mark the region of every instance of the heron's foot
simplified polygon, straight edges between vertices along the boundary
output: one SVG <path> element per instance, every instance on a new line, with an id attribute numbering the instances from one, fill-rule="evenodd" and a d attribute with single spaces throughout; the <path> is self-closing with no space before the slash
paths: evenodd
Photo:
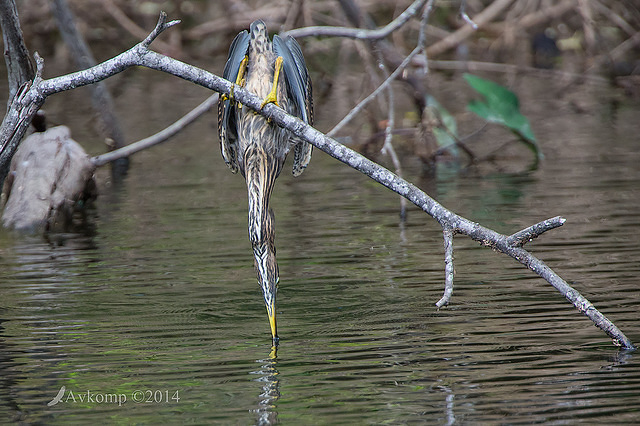
<path id="1" fill-rule="evenodd" d="M 277 100 L 278 83 L 279 79 L 279 75 L 281 71 L 283 62 L 283 58 L 281 56 L 277 56 L 275 63 L 275 69 L 272 88 L 270 92 L 267 96 L 263 101 L 261 105 L 261 109 L 269 103 L 273 103 L 279 107 Z"/>
<path id="2" fill-rule="evenodd" d="M 222 94 L 220 98 L 222 102 L 223 101 L 232 100 L 234 99 L 234 91 L 235 85 L 232 84 L 231 87 L 229 95 L 225 94 Z"/>

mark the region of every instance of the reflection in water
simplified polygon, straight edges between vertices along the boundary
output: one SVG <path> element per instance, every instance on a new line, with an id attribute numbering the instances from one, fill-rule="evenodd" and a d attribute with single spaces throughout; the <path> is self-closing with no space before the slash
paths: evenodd
<path id="1" fill-rule="evenodd" d="M 262 359 L 255 361 L 261 365 L 261 369 L 257 371 L 253 371 L 249 374 L 255 374 L 261 376 L 253 380 L 263 383 L 262 387 L 262 391 L 259 396 L 258 408 L 253 411 L 257 414 L 256 424 L 261 425 L 272 425 L 277 423 L 278 419 L 278 414 L 276 404 L 280 396 L 277 363 L 277 347 L 273 346 L 271 351 L 267 359 Z"/>
<path id="2" fill-rule="evenodd" d="M 454 400 L 455 396 L 450 387 L 446 386 L 440 386 L 439 388 L 446 393 L 446 405 L 445 416 L 447 425 L 453 425 L 456 421 L 454 411 Z"/>
<path id="3" fill-rule="evenodd" d="M 70 294 L 86 291 L 74 282 L 76 267 L 96 261 L 93 255 L 85 256 L 95 251 L 96 247 L 92 233 L 82 233 L 48 234 L 45 238 L 33 236 L 22 236 L 13 245 L 9 259 L 5 259 L 0 288 L 2 303 L 0 307 L 0 369 L 3 373 L 0 382 L 0 410 L 5 406 L 9 410 L 4 417 L 20 422 L 29 420 L 22 400 L 17 396 L 25 382 L 36 392 L 35 398 L 49 398 L 57 385 L 58 377 L 41 368 L 40 363 L 24 363 L 24 353 L 36 360 L 53 360 L 63 365 L 67 358 L 65 349 L 59 344 L 61 335 L 71 332 L 81 334 L 80 325 L 72 312 L 61 312 L 58 307 L 70 302 Z"/>

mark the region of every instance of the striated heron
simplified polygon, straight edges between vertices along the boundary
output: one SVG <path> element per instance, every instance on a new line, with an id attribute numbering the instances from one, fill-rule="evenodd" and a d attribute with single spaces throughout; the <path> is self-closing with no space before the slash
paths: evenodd
<path id="1" fill-rule="evenodd" d="M 227 97 L 222 97 L 218 106 L 218 129 L 222 154 L 225 162 L 235 174 L 239 170 L 246 180 L 248 195 L 248 223 L 249 237 L 253 250 L 258 282 L 262 290 L 271 329 L 274 347 L 278 342 L 276 315 L 276 295 L 279 276 L 276 259 L 274 217 L 269 205 L 270 198 L 274 185 L 289 151 L 294 149 L 293 176 L 299 176 L 311 159 L 312 146 L 292 135 L 287 131 L 269 122 L 265 118 Z M 262 108 L 268 103 L 274 103 L 289 113 L 312 125 L 313 115 L 312 86 L 300 46 L 292 37 L 280 37 L 276 34 L 270 42 L 265 24 L 261 19 L 252 23 L 248 32 L 244 30 L 237 35 L 232 43 L 224 70 L 223 77 L 263 98 Z"/>

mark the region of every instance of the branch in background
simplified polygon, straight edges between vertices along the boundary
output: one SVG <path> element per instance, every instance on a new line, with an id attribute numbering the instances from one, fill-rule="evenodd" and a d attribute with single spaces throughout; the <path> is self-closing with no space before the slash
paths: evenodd
<path id="1" fill-rule="evenodd" d="M 476 72 L 480 71 L 498 73 L 518 73 L 537 74 L 543 78 L 561 78 L 573 80 L 580 79 L 586 79 L 592 82 L 608 84 L 609 80 L 601 76 L 579 73 L 573 73 L 565 71 L 552 69 L 546 69 L 508 64 L 490 62 L 470 61 L 440 60 L 432 60 L 429 61 L 429 66 L 434 69 L 441 70 L 454 70 Z"/>
<path id="2" fill-rule="evenodd" d="M 66 0 L 53 0 L 51 4 L 53 13 L 60 31 L 66 44 L 70 50 L 78 68 L 85 69 L 96 65 L 96 61 L 89 47 L 75 25 L 75 20 Z M 117 149 L 125 146 L 125 137 L 115 112 L 113 100 L 104 82 L 100 82 L 90 86 L 92 95 L 91 102 L 101 124 L 100 129 L 106 139 L 112 141 L 112 147 Z M 124 157 L 118 164 L 118 169 L 126 170 L 128 163 Z"/>
<path id="3" fill-rule="evenodd" d="M 24 41 L 15 3 L 13 0 L 2 0 L 0 3 L 0 25 L 3 33 L 4 55 L 5 61 L 7 68 L 9 87 L 9 94 L 7 102 L 7 108 L 23 84 L 34 79 L 34 69 L 29 57 L 29 53 Z"/>
<path id="4" fill-rule="evenodd" d="M 42 61 L 38 61 L 38 71 L 33 83 L 17 96 L 10 109 L 17 112 L 18 117 L 30 120 L 31 106 L 43 103 L 45 98 L 51 94 L 100 81 L 133 66 L 143 66 L 165 72 L 226 95 L 233 97 L 237 101 L 298 137 L 406 198 L 440 223 L 443 229 L 453 233 L 466 235 L 484 245 L 511 257 L 545 279 L 611 338 L 616 345 L 629 349 L 635 348 L 630 340 L 586 299 L 543 262 L 523 248 L 510 244 L 514 239 L 471 221 L 447 209 L 418 188 L 381 166 L 322 133 L 273 104 L 262 105 L 262 99 L 241 87 L 199 68 L 148 50 L 147 45 L 156 36 L 178 21 L 166 22 L 166 16 L 163 12 L 151 37 L 126 52 L 87 70 L 43 81 L 40 76 Z M 21 138 L 26 129 L 8 128 L 6 119 L 1 130 L 2 145 L 6 147 L 5 135 L 15 135 Z"/>
<path id="5" fill-rule="evenodd" d="M 460 44 L 460 42 L 467 38 L 476 31 L 477 28 L 481 28 L 487 23 L 494 19 L 494 18 L 511 4 L 514 0 L 496 0 L 474 17 L 472 21 L 476 25 L 475 29 L 472 25 L 465 25 L 458 30 L 427 48 L 427 54 L 431 57 L 437 56 L 450 49 L 454 48 Z"/>
<path id="6" fill-rule="evenodd" d="M 379 94 L 400 75 L 409 64 L 413 58 L 415 56 L 420 53 L 421 49 L 417 46 L 383 83 L 379 86 L 369 95 L 358 104 L 336 125 L 326 134 L 330 137 L 332 137 L 357 115 L 365 106 Z"/>
<path id="7" fill-rule="evenodd" d="M 401 14 L 395 19 L 385 26 L 377 29 L 368 29 L 341 27 L 315 26 L 295 29 L 286 32 L 282 35 L 290 35 L 295 38 L 312 37 L 334 37 L 351 38 L 365 40 L 378 40 L 384 38 L 393 32 L 400 28 L 422 9 L 427 0 L 416 0 Z"/>
<path id="8" fill-rule="evenodd" d="M 551 20 L 560 18 L 566 13 L 574 9 L 577 0 L 564 0 L 547 7 L 542 7 L 534 12 L 528 14 L 517 20 L 517 27 L 519 31 L 525 31 L 530 28 L 540 25 Z M 482 26 L 485 29 L 494 33 L 503 34 L 508 23 L 502 22 L 493 23 L 489 22 Z"/>
<path id="9" fill-rule="evenodd" d="M 399 177 L 402 177 L 402 170 L 400 161 L 392 144 L 393 132 L 395 125 L 395 108 L 394 91 L 392 85 L 387 86 L 388 96 L 388 113 L 387 124 L 385 128 L 385 140 L 381 152 L 388 155 L 391 159 L 396 173 Z M 407 206 L 405 197 L 400 197 L 400 218 L 403 223 L 406 219 L 406 214 Z M 382 58 L 380 58 L 380 64 L 383 71 L 388 79 L 388 74 L 384 65 Z"/>
<path id="10" fill-rule="evenodd" d="M 103 0 L 101 3 L 104 8 L 115 20 L 119 25 L 137 39 L 141 39 L 147 36 L 147 31 L 146 31 L 140 27 L 133 21 L 111 0 Z M 154 44 L 158 51 L 166 53 L 170 52 L 174 49 L 168 44 L 162 41 L 158 41 Z"/>
<path id="11" fill-rule="evenodd" d="M 426 24 L 422 24 L 417 45 L 417 47 L 404 58 L 391 75 L 369 95 L 358 104 L 335 126 L 326 134 L 331 137 L 337 133 L 343 127 L 349 122 L 372 100 L 397 78 L 398 78 L 413 59 L 417 55 L 422 51 L 425 37 L 425 32 Z M 427 23 L 434 0 L 429 0 L 426 6 L 421 19 L 423 23 Z"/>
<path id="12" fill-rule="evenodd" d="M 625 32 L 626 32 L 628 36 L 634 36 L 637 32 L 624 18 L 597 0 L 591 0 L 591 5 L 597 9 L 601 13 L 606 16 L 609 20 Z"/>

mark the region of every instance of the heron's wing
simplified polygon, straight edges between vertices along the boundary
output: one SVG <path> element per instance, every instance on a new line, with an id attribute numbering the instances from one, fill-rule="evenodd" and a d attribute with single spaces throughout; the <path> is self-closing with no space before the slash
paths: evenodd
<path id="1" fill-rule="evenodd" d="M 294 38 L 288 36 L 283 39 L 277 35 L 273 39 L 274 52 L 283 58 L 283 69 L 287 86 L 287 92 L 294 105 L 297 116 L 307 123 L 313 125 L 313 111 L 312 88 L 311 82 L 303 55 L 300 47 Z M 310 161 L 312 150 L 312 145 L 304 141 L 298 140 L 294 148 L 294 157 L 293 172 L 294 176 L 298 176 L 307 166 Z"/>
<path id="2" fill-rule="evenodd" d="M 223 99 L 221 98 L 218 104 L 218 129 L 222 155 L 225 162 L 234 173 L 238 171 L 237 156 L 237 133 L 236 112 L 235 102 L 227 98 Z M 235 83 L 238 76 L 240 64 L 248 52 L 250 36 L 246 30 L 239 33 L 233 41 L 230 48 L 228 58 L 223 73 L 223 78 Z"/>

